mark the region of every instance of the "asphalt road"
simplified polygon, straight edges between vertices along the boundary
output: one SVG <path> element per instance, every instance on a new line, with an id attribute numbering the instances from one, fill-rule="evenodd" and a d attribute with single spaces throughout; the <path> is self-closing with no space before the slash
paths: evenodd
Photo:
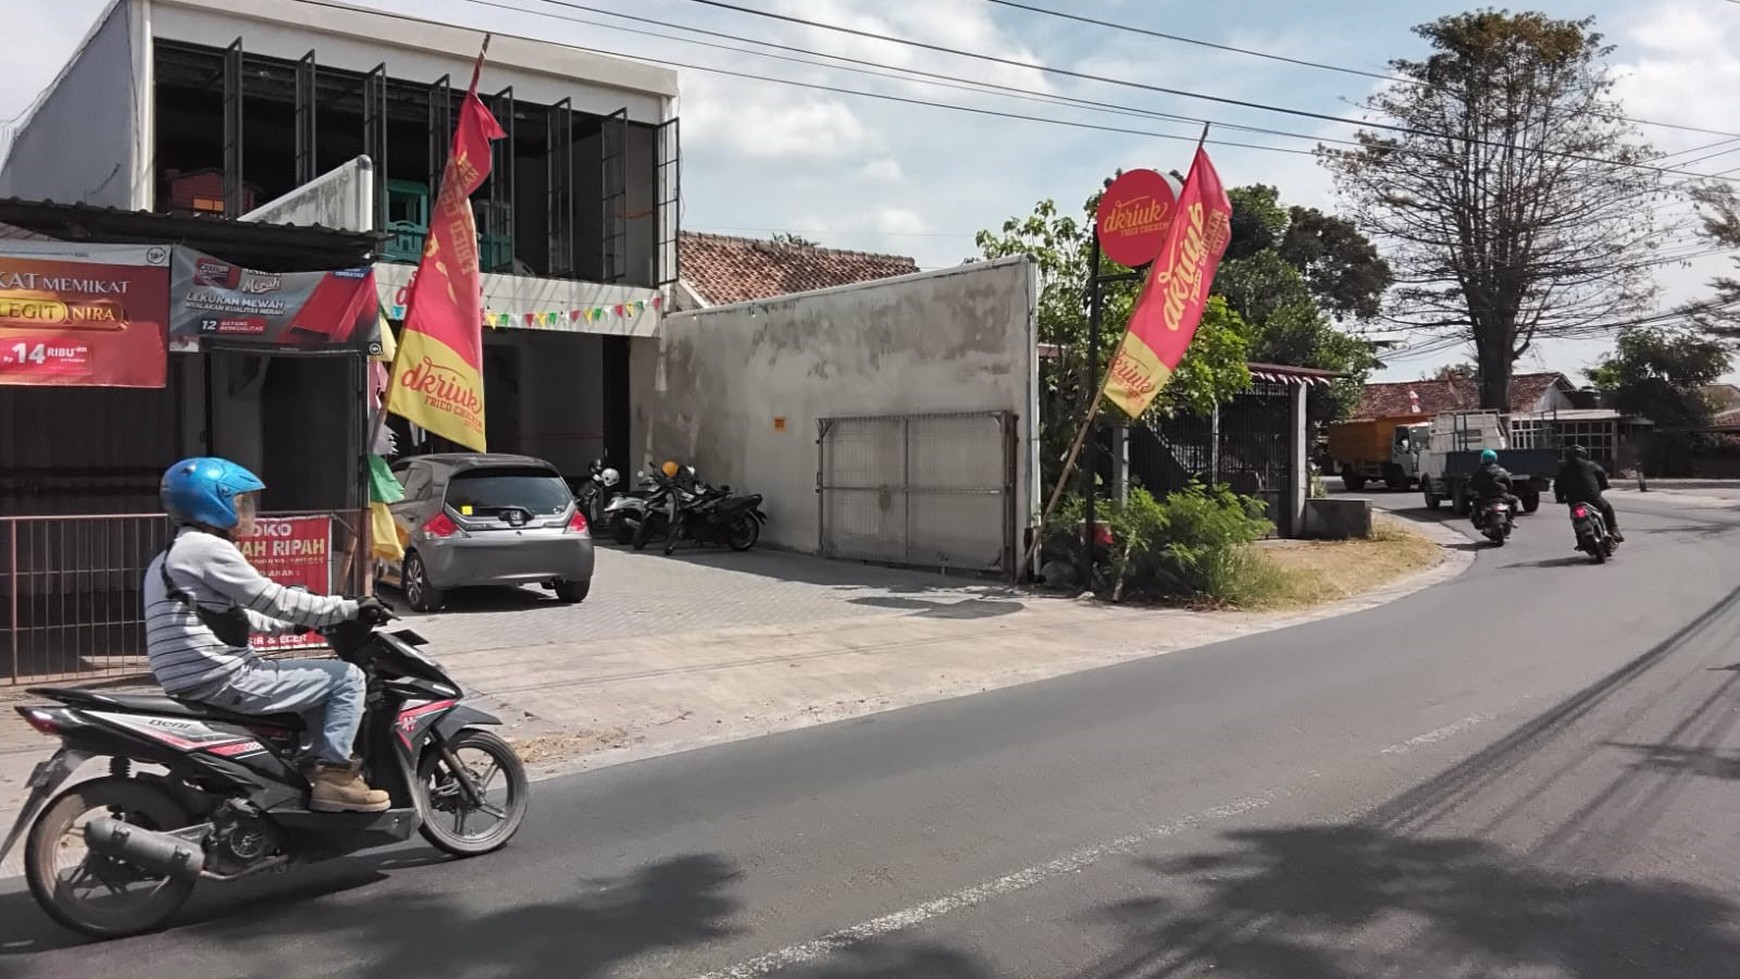
<path id="1" fill-rule="evenodd" d="M 1620 514 L 1631 539 L 1613 564 L 1597 568 L 1569 550 L 1569 524 L 1555 507 L 1524 519 L 1510 547 L 1483 551 L 1462 578 L 1366 613 L 989 694 L 541 783 L 527 827 L 510 850 L 474 862 L 445 862 L 416 846 L 231 889 L 209 886 L 168 933 L 86 946 L 46 922 L 14 884 L 0 892 L 0 976 L 183 979 L 220 976 L 695 977 L 1143 979 L 1210 975 L 1248 979 L 1724 977 L 1740 971 L 1740 650 L 1740 512 L 1637 503 Z"/>

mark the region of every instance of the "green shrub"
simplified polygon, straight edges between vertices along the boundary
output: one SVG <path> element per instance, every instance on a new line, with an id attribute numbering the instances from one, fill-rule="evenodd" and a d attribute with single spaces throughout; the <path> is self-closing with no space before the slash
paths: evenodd
<path id="1" fill-rule="evenodd" d="M 1194 483 L 1187 488 L 1158 499 L 1142 488 L 1131 489 L 1127 502 L 1103 501 L 1095 514 L 1110 525 L 1113 537 L 1111 568 L 1115 599 L 1131 597 L 1213 600 L 1235 602 L 1262 569 L 1247 556 L 1247 547 L 1271 531 L 1272 525 L 1261 517 L 1263 502 L 1234 494 L 1223 486 L 1210 488 Z M 1080 525 L 1082 506 L 1078 496 L 1060 501 L 1047 534 L 1073 535 Z"/>

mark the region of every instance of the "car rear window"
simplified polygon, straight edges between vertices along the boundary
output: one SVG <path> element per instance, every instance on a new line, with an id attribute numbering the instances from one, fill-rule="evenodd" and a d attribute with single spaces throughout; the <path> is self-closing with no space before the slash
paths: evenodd
<path id="1" fill-rule="evenodd" d="M 498 514 L 509 509 L 522 509 L 534 514 L 561 513 L 572 501 L 572 496 L 564 480 L 553 471 L 534 467 L 492 467 L 466 470 L 451 476 L 446 494 L 446 504 L 464 512 L 467 506 L 476 515 Z"/>

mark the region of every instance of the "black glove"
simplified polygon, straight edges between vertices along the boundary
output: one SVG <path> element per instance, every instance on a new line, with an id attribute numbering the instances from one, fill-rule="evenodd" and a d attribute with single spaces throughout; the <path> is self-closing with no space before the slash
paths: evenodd
<path id="1" fill-rule="evenodd" d="M 380 626 L 395 618 L 392 608 L 376 596 L 370 595 L 359 600 L 358 605 L 357 621 L 372 627 Z"/>

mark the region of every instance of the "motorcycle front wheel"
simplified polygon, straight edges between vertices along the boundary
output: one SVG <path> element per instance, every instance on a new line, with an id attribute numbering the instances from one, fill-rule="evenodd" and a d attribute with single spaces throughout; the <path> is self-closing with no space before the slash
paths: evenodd
<path id="1" fill-rule="evenodd" d="M 443 753 L 431 746 L 419 766 L 416 790 L 423 821 L 419 831 L 430 844 L 449 854 L 465 857 L 487 854 L 507 844 L 523 822 L 529 798 L 529 781 L 522 762 L 509 744 L 489 731 L 467 730 L 446 744 L 478 794 L 473 802 Z"/>
<path id="2" fill-rule="evenodd" d="M 164 791 L 133 779 L 111 777 L 84 782 L 65 792 L 43 812 L 31 829 L 26 843 L 25 866 L 28 885 L 36 901 L 57 923 L 97 939 L 136 935 L 161 927 L 183 906 L 195 886 L 192 880 L 157 875 L 118 858 L 101 855 L 85 848 L 83 826 L 94 818 L 115 818 L 142 828 L 165 832 L 183 828 L 191 821 L 179 804 Z"/>

